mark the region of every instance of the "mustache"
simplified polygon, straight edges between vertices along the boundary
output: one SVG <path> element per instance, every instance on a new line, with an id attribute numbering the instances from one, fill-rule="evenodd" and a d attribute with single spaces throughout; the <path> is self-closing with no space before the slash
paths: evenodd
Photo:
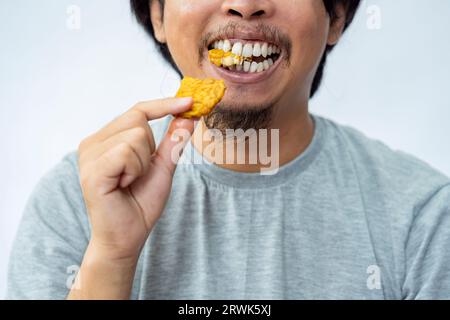
<path id="1" fill-rule="evenodd" d="M 235 38 L 237 33 L 241 30 L 254 30 L 258 34 L 267 42 L 274 43 L 285 51 L 284 59 L 289 66 L 292 47 L 292 42 L 289 36 L 278 28 L 272 25 L 261 22 L 251 27 L 247 25 L 231 21 L 220 27 L 215 31 L 208 32 L 203 35 L 199 41 L 198 45 L 199 59 L 199 65 L 205 58 L 205 52 L 204 48 L 211 44 L 212 40 L 219 39 Z"/>

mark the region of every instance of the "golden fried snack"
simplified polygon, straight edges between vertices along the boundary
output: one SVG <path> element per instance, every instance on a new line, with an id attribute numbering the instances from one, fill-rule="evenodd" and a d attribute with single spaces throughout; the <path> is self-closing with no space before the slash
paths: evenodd
<path id="1" fill-rule="evenodd" d="M 209 60 L 219 67 L 222 65 L 222 58 L 223 58 L 225 53 L 223 50 L 217 49 L 213 49 L 209 51 Z"/>
<path id="2" fill-rule="evenodd" d="M 226 52 L 220 49 L 213 49 L 208 51 L 209 60 L 213 63 L 218 67 L 225 66 L 232 67 L 230 66 L 235 65 L 242 64 L 244 60 L 245 59 L 241 56 L 236 55 L 231 52 Z"/>
<path id="3" fill-rule="evenodd" d="M 189 111 L 179 114 L 178 116 L 189 119 L 192 118 L 198 118 L 209 114 L 216 105 L 223 98 L 226 88 L 224 81 L 210 78 L 202 80 L 190 77 L 186 77 L 182 80 L 180 88 L 175 97 L 192 97 L 194 101 L 193 106 Z"/>

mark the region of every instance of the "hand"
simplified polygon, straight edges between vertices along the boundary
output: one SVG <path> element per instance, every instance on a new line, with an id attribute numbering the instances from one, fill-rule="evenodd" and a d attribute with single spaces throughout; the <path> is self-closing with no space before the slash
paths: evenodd
<path id="1" fill-rule="evenodd" d="M 192 105 L 192 98 L 170 98 L 140 103 L 96 133 L 83 140 L 79 147 L 79 166 L 81 186 L 87 208 L 92 229 L 92 236 L 89 246 L 93 252 L 111 260 L 137 260 L 141 250 L 153 227 L 162 213 L 169 195 L 176 166 L 172 158 L 172 151 L 179 141 L 172 141 L 171 136 L 175 129 L 185 129 L 191 135 L 194 129 L 194 120 L 175 119 L 171 122 L 168 131 L 157 148 L 148 121 L 163 117 L 170 114 L 174 115 L 189 110 Z"/>

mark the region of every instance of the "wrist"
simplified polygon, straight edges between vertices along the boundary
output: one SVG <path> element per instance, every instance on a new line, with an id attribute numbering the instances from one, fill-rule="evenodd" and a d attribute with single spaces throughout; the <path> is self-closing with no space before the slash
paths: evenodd
<path id="1" fill-rule="evenodd" d="M 135 267 L 139 258 L 141 248 L 130 250 L 107 244 L 99 240 L 94 236 L 92 236 L 85 253 L 85 258 L 89 258 L 91 261 L 96 262 L 102 261 L 105 263 L 109 263 L 118 267 Z"/>
<path id="2" fill-rule="evenodd" d="M 130 298 L 138 257 L 132 256 L 119 256 L 106 250 L 103 246 L 98 246 L 95 242 L 90 242 L 87 248 L 79 271 L 74 285 L 68 297 L 70 299 L 128 299 Z"/>

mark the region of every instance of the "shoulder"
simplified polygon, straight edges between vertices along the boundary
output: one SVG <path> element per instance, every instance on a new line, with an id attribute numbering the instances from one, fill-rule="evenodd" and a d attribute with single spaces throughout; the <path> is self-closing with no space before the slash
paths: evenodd
<path id="1" fill-rule="evenodd" d="M 393 187 L 400 187 L 404 189 L 414 186 L 425 189 L 434 188 L 440 188 L 450 184 L 450 178 L 424 161 L 406 152 L 399 150 L 395 150 L 378 140 L 369 137 L 360 131 L 350 126 L 339 124 L 331 120 L 321 117 L 317 117 L 324 123 L 330 133 L 329 136 L 335 147 L 340 147 L 341 151 L 345 151 L 351 160 L 353 165 L 362 178 L 369 178 L 373 180 L 379 179 L 391 182 Z"/>
<path id="2" fill-rule="evenodd" d="M 83 202 L 82 194 L 79 180 L 78 161 L 78 153 L 74 151 L 67 154 L 54 166 L 46 173 L 42 177 L 34 188 L 28 203 L 39 203 L 43 206 L 54 206 L 59 203 L 67 202 L 75 208 L 81 206 Z"/>
<path id="3" fill-rule="evenodd" d="M 336 162 L 346 161 L 342 166 L 350 169 L 357 181 L 362 199 L 366 206 L 366 210 L 375 212 L 369 216 L 379 216 L 382 211 L 401 224 L 410 225 L 416 216 L 425 211 L 434 211 L 438 214 L 447 211 L 450 205 L 450 178 L 427 163 L 408 153 L 398 150 L 394 150 L 381 141 L 370 138 L 358 130 L 349 126 L 339 124 L 326 118 L 318 117 L 327 129 L 327 149 L 332 160 Z"/>
<path id="4" fill-rule="evenodd" d="M 57 230 L 65 230 L 73 228 L 77 225 L 82 227 L 85 237 L 88 237 L 88 221 L 81 188 L 79 180 L 78 161 L 78 153 L 74 151 L 66 155 L 42 177 L 36 185 L 27 202 L 22 221 L 22 226 L 28 222 L 36 222 L 43 223 L 48 226 L 52 225 Z"/>
<path id="5" fill-rule="evenodd" d="M 68 153 L 41 178 L 38 185 L 44 186 L 47 185 L 61 184 L 76 185 L 78 184 L 78 153 L 75 151 L 71 151 L 73 152 Z"/>
<path id="6" fill-rule="evenodd" d="M 45 174 L 36 185 L 28 200 L 11 250 L 8 273 L 7 298 L 12 299 L 64 299 L 68 291 L 67 285 L 68 273 L 73 266 L 78 266 L 81 261 L 86 246 L 90 237 L 90 228 L 78 176 L 77 153 L 73 152 L 64 157 L 61 161 Z M 34 276 L 39 273 L 39 277 Z"/>

